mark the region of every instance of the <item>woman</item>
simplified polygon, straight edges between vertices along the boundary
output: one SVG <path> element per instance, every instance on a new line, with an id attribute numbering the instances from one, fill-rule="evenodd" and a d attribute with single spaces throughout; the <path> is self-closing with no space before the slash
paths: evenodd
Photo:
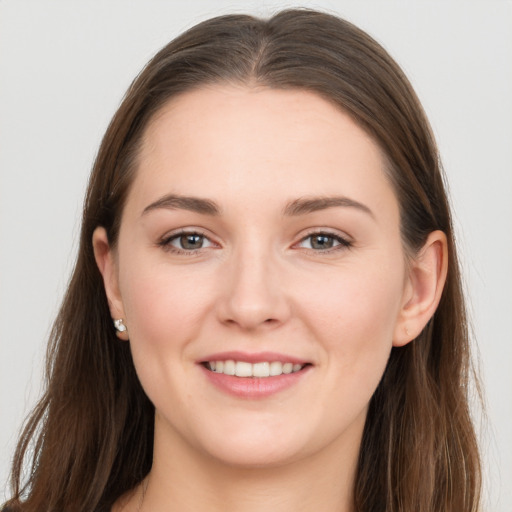
<path id="1" fill-rule="evenodd" d="M 13 497 L 6 506 L 10 510 L 122 511 L 199 510 L 448 511 L 472 511 L 478 508 L 480 479 L 479 458 L 466 395 L 469 369 L 467 329 L 450 216 L 435 143 L 418 100 L 400 69 L 377 43 L 357 28 L 330 15 L 291 9 L 264 21 L 246 16 L 225 16 L 199 24 L 161 50 L 133 83 L 105 135 L 90 180 L 85 205 L 78 261 L 51 338 L 48 389 L 21 436 L 13 468 Z M 22 462 L 32 442 L 35 450 L 29 479 L 21 481 Z"/>

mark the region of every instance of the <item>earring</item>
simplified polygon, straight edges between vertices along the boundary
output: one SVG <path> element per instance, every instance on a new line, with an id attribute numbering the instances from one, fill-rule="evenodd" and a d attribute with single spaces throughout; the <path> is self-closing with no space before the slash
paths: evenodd
<path id="1" fill-rule="evenodd" d="M 124 325 L 124 321 L 121 317 L 121 319 L 118 319 L 114 320 L 114 325 L 116 330 L 120 333 L 127 331 L 127 328 L 125 324 Z"/>

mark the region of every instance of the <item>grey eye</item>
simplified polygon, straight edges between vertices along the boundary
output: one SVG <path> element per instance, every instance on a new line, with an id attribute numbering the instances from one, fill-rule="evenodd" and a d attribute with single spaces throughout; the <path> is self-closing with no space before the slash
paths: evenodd
<path id="1" fill-rule="evenodd" d="M 314 235 L 310 236 L 310 245 L 312 249 L 321 250 L 329 249 L 333 247 L 337 242 L 334 237 L 329 235 L 323 234 Z"/>
<path id="2" fill-rule="evenodd" d="M 202 248 L 204 244 L 205 238 L 203 235 L 197 234 L 183 234 L 173 240 L 173 246 L 177 244 L 179 248 L 186 250 L 194 250 Z"/>
<path id="3" fill-rule="evenodd" d="M 159 242 L 160 246 L 169 251 L 180 254 L 187 253 L 191 254 L 202 249 L 214 247 L 217 245 L 208 238 L 208 237 L 199 232 L 189 231 L 182 231 L 176 234 L 171 235 L 163 239 Z"/>
<path id="4" fill-rule="evenodd" d="M 320 252 L 323 251 L 327 251 L 331 249 L 338 249 L 347 248 L 351 246 L 350 242 L 340 236 L 328 233 L 319 232 L 309 235 L 300 241 L 299 246 L 300 247 Z"/>

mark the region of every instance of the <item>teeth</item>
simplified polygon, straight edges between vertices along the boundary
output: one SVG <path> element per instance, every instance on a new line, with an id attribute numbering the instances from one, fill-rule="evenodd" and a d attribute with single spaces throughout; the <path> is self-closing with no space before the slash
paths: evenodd
<path id="1" fill-rule="evenodd" d="M 284 363 L 283 366 L 282 371 L 284 374 L 288 374 L 292 373 L 293 369 L 293 364 L 291 363 Z"/>
<path id="2" fill-rule="evenodd" d="M 270 363 L 266 362 L 262 362 L 260 363 L 256 363 L 252 365 L 252 376 L 257 377 L 266 377 L 270 376 Z"/>
<path id="3" fill-rule="evenodd" d="M 277 376 L 282 374 L 282 368 L 283 366 L 281 362 L 275 361 L 270 363 L 270 369 L 269 367 L 270 375 L 271 376 Z"/>
<path id="4" fill-rule="evenodd" d="M 278 361 L 266 362 L 260 362 L 252 364 L 248 362 L 240 361 L 227 360 L 225 361 L 212 361 L 208 362 L 207 367 L 212 371 L 238 377 L 252 377 L 263 378 L 271 376 L 278 376 L 282 374 L 288 374 L 300 371 L 304 365 L 287 362 L 283 363 Z"/>
<path id="5" fill-rule="evenodd" d="M 235 365 L 235 375 L 239 377 L 251 377 L 252 375 L 252 365 L 251 363 L 243 362 L 236 362 Z"/>
<path id="6" fill-rule="evenodd" d="M 236 371 L 236 369 L 235 362 L 231 360 L 228 360 L 224 362 L 222 374 L 223 373 L 227 375 L 235 375 Z"/>

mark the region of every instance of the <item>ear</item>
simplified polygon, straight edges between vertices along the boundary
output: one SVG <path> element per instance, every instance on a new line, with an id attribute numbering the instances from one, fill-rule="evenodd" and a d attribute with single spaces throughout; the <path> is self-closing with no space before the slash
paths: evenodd
<path id="1" fill-rule="evenodd" d="M 423 247 L 409 262 L 407 279 L 404 290 L 403 302 L 395 329 L 393 340 L 393 346 L 401 346 L 405 345 L 417 337 L 435 313 L 440 300 L 446 279 L 448 263 L 448 252 L 446 235 L 441 231 L 433 231 L 428 237 Z"/>
<path id="2" fill-rule="evenodd" d="M 118 276 L 115 255 L 109 243 L 106 231 L 103 227 L 97 227 L 93 234 L 92 241 L 96 263 L 102 276 L 111 316 L 115 320 L 122 319 L 125 324 L 125 315 L 118 283 Z M 122 340 L 128 340 L 128 330 L 121 332 L 116 330 L 117 337 Z"/>

